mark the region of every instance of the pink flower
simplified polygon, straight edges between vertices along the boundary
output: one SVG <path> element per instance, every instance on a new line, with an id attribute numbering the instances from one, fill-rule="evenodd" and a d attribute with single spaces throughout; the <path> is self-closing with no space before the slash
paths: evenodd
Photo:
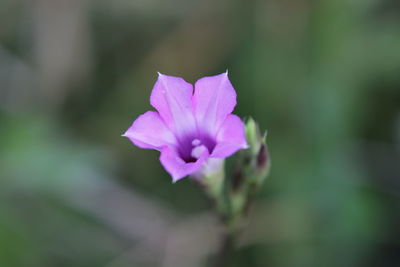
<path id="1" fill-rule="evenodd" d="M 239 150 L 247 147 L 244 130 L 244 124 L 238 116 L 231 114 L 236 104 L 236 93 L 226 73 L 214 76 L 202 78 L 195 83 L 193 94 L 193 86 L 181 78 L 160 74 L 151 94 L 150 103 L 157 111 L 148 111 L 137 118 L 123 136 L 128 137 L 137 147 L 161 151 L 160 159 L 161 163 L 170 174 L 174 182 L 188 175 L 197 174 L 209 163 L 216 159 L 224 159 Z"/>

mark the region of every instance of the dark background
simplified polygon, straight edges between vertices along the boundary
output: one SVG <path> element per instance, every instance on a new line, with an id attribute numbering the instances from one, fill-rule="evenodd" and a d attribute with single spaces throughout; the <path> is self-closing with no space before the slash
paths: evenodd
<path id="1" fill-rule="evenodd" d="M 192 83 L 203 76 L 219 74 L 228 69 L 230 78 L 239 96 L 235 113 L 242 117 L 253 116 L 267 132 L 272 162 L 271 174 L 251 211 L 249 225 L 240 242 L 240 249 L 230 258 L 230 266 L 256 266 L 299 267 L 342 266 L 382 267 L 400 266 L 400 6 L 398 0 L 230 0 L 219 1 L 157 0 L 0 0 L 0 267 L 29 266 L 119 267 L 130 266 L 206 266 L 217 248 L 219 236 L 218 223 L 201 191 L 188 178 L 174 184 L 158 162 L 158 152 L 138 149 L 121 136 L 137 116 L 151 108 L 148 100 L 158 72 L 181 77 Z"/>

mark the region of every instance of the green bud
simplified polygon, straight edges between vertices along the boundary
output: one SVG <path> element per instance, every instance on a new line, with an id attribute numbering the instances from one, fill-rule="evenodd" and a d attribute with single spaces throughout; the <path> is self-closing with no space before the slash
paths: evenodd
<path id="1" fill-rule="evenodd" d="M 252 155 L 256 155 L 259 150 L 260 144 L 260 142 L 262 138 L 259 127 L 252 117 L 248 118 L 245 124 L 246 138 L 249 145 L 250 151 Z"/>
<path id="2" fill-rule="evenodd" d="M 249 118 L 246 123 L 246 137 L 249 145 L 249 149 L 245 152 L 241 164 L 242 173 L 244 174 L 245 180 L 244 182 L 253 186 L 260 187 L 269 173 L 270 165 L 270 158 L 266 141 L 267 133 L 261 134 L 260 128 L 258 124 L 251 118 Z"/>

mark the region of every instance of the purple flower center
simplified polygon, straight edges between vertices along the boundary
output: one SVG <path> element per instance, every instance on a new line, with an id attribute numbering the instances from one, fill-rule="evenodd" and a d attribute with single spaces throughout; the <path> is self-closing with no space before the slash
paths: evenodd
<path id="1" fill-rule="evenodd" d="M 208 135 L 204 134 L 202 135 L 192 135 L 185 138 L 180 143 L 178 150 L 179 155 L 186 163 L 195 162 L 199 159 L 206 149 L 210 155 L 212 153 L 216 145 L 216 141 Z"/>

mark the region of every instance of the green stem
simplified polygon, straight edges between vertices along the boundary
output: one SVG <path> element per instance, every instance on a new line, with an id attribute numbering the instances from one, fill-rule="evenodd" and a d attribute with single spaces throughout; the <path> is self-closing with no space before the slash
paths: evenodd
<path id="1" fill-rule="evenodd" d="M 223 235 L 222 242 L 221 241 L 220 247 L 216 255 L 215 261 L 213 266 L 218 267 L 229 266 L 229 261 L 228 263 L 229 256 L 232 252 L 234 248 L 234 237 L 231 233 L 227 232 Z"/>

